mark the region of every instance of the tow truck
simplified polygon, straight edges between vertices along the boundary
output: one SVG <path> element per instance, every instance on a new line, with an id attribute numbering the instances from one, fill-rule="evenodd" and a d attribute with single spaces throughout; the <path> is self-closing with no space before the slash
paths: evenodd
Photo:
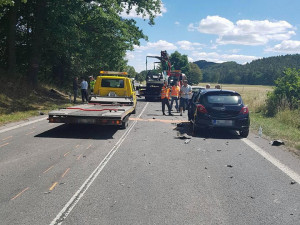
<path id="1" fill-rule="evenodd" d="M 48 116 L 49 123 L 83 124 L 113 125 L 118 126 L 125 130 L 128 125 L 128 121 L 131 114 L 135 114 L 136 110 L 136 93 L 134 87 L 133 80 L 127 77 L 127 72 L 104 71 L 100 71 L 100 76 L 97 76 L 93 92 L 90 97 L 90 100 L 88 104 L 83 104 L 52 111 L 49 112 Z"/>

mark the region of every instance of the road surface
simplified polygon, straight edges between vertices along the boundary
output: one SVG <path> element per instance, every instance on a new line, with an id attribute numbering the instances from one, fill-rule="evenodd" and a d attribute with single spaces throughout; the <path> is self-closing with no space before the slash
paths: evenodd
<path id="1" fill-rule="evenodd" d="M 280 147 L 271 146 L 268 141 L 253 134 L 246 139 L 241 139 L 236 132 L 215 131 L 203 136 L 192 136 L 186 116 L 162 116 L 160 103 L 139 100 L 137 114 L 131 116 L 129 127 L 125 130 L 120 130 L 114 127 L 84 126 L 74 126 L 48 123 L 45 117 L 34 118 L 27 122 L 12 124 L 0 128 L 0 224 L 20 224 L 24 225 L 59 224 L 89 224 L 121 225 L 154 224 L 186 225 L 199 224 L 256 224 L 277 224 L 294 225 L 300 222 L 300 160 Z"/>

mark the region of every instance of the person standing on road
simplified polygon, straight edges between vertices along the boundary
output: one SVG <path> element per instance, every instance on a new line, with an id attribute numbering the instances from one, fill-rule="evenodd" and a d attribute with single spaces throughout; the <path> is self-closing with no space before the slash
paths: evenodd
<path id="1" fill-rule="evenodd" d="M 81 85 L 81 86 L 82 102 L 84 103 L 86 99 L 86 102 L 88 102 L 88 94 L 87 90 L 88 88 L 88 84 L 86 80 L 85 81 L 84 77 L 80 78 L 82 79 L 82 81 L 80 85 Z"/>
<path id="2" fill-rule="evenodd" d="M 178 97 L 179 99 L 180 87 L 179 88 L 178 84 L 177 80 L 173 86 L 172 85 L 171 96 L 171 111 L 172 109 L 174 100 L 176 104 L 175 107 L 177 111 L 178 112 L 179 112 Z"/>
<path id="3" fill-rule="evenodd" d="M 89 83 L 91 94 L 92 94 L 94 89 L 95 83 L 96 82 L 94 78 L 93 77 L 93 76 L 88 77 L 90 78 L 90 82 Z"/>
<path id="4" fill-rule="evenodd" d="M 171 108 L 169 102 L 170 89 L 167 85 L 167 80 L 166 82 L 165 80 L 164 85 L 162 88 L 161 93 L 162 109 L 163 115 L 167 115 L 165 113 L 165 105 L 167 105 L 169 114 L 170 116 L 172 115 L 171 112 Z"/>
<path id="5" fill-rule="evenodd" d="M 187 80 L 184 80 L 183 82 L 183 86 L 181 87 L 180 94 L 181 94 L 180 101 L 180 116 L 182 116 L 182 112 L 184 112 L 187 108 L 189 101 L 189 97 L 192 93 L 192 88 L 189 84 L 188 86 Z"/>
<path id="6" fill-rule="evenodd" d="M 78 77 L 74 77 L 73 84 L 73 88 L 74 100 L 73 102 L 75 105 L 76 101 L 76 100 L 78 92 L 78 85 L 79 87 L 78 82 Z"/>

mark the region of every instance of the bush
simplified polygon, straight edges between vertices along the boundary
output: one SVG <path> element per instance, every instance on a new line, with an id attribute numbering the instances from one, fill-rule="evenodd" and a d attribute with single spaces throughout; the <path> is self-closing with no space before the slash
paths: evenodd
<path id="1" fill-rule="evenodd" d="M 274 92 L 268 93 L 268 94 L 266 102 L 266 106 L 265 113 L 268 116 L 275 116 L 277 112 L 287 109 L 294 110 L 299 108 L 300 102 L 300 70 L 287 68 L 283 73 L 283 76 L 275 81 L 276 85 L 276 86 L 273 91 Z"/>

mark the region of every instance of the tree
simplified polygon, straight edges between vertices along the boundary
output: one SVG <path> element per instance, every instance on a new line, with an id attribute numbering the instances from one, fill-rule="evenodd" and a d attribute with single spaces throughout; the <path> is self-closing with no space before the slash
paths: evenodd
<path id="1" fill-rule="evenodd" d="M 286 99 L 287 102 L 290 109 L 295 109 L 299 107 L 300 95 L 300 70 L 288 68 L 284 71 L 283 76 L 275 81 L 276 85 L 275 89 L 274 90 L 274 94 L 279 97 L 278 98 L 282 99 Z"/>
<path id="2" fill-rule="evenodd" d="M 175 70 L 181 70 L 183 74 L 184 73 L 188 73 L 190 69 L 187 55 L 182 55 L 177 51 L 176 51 L 170 55 L 170 59 L 172 66 Z"/>
<path id="3" fill-rule="evenodd" d="M 266 107 L 266 115 L 270 116 L 274 116 L 278 111 L 282 109 L 289 108 L 290 110 L 297 109 L 298 109 L 300 105 L 300 70 L 295 69 L 287 68 L 283 73 L 282 77 L 278 78 L 275 82 L 276 86 L 273 91 L 268 94 L 267 102 Z"/>
<path id="4" fill-rule="evenodd" d="M 131 78 L 135 78 L 137 74 L 133 66 L 127 66 L 126 71 L 127 72 L 129 77 Z"/>
<path id="5" fill-rule="evenodd" d="M 190 69 L 190 70 L 186 75 L 188 80 L 190 84 L 196 84 L 200 83 L 200 82 L 202 79 L 202 73 L 200 69 L 197 65 L 193 63 L 189 63 Z"/>
<path id="6" fill-rule="evenodd" d="M 137 73 L 135 79 L 140 82 L 147 80 L 146 79 L 147 72 L 144 70 L 144 71 L 139 72 L 141 73 Z"/>
<path id="7" fill-rule="evenodd" d="M 154 24 L 155 15 L 160 12 L 161 0 L 103 0 L 99 1 L 77 0 L 67 0 L 63 1 L 55 0 L 28 0 L 26 4 L 20 4 L 23 0 L 9 1 L 11 0 L 0 0 L 0 67 L 4 69 L 10 68 L 11 71 L 17 70 L 23 72 L 28 71 L 26 75 L 29 79 L 33 87 L 37 86 L 39 80 L 61 84 L 69 82 L 74 75 L 79 76 L 93 75 L 98 74 L 100 69 L 120 71 L 126 69 L 127 62 L 125 56 L 127 50 L 132 50 L 134 45 L 140 45 L 139 39 L 147 39 L 147 37 L 132 19 L 125 19 L 120 16 L 124 10 L 128 12 L 132 9 L 136 9 L 136 12 L 144 16 L 149 15 L 149 23 Z"/>

